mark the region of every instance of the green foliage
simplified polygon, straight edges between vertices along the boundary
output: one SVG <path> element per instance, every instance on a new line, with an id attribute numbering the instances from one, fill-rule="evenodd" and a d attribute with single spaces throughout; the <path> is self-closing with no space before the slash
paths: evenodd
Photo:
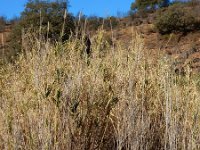
<path id="1" fill-rule="evenodd" d="M 88 28 L 91 29 L 96 30 L 101 26 L 103 22 L 103 18 L 95 16 L 91 16 L 89 17 L 88 18 Z"/>
<path id="2" fill-rule="evenodd" d="M 51 39 L 51 41 L 64 41 L 68 39 L 71 33 L 73 33 L 75 29 L 74 20 L 73 16 L 71 14 L 67 13 L 67 10 L 68 2 L 61 1 L 45 1 L 33 0 L 29 0 L 25 7 L 25 9 L 22 13 L 19 22 L 15 26 L 12 31 L 10 38 L 11 41 L 9 45 L 11 50 L 12 51 L 17 52 L 15 51 L 20 51 L 22 43 L 22 36 L 23 32 L 33 34 L 37 37 L 39 37 L 43 39 Z M 65 13 L 66 10 L 66 15 Z"/>
<path id="3" fill-rule="evenodd" d="M 200 25 L 200 23 L 197 19 L 197 17 L 195 13 L 192 9 L 187 8 L 180 4 L 177 4 L 170 7 L 166 10 L 162 11 L 159 12 L 155 25 L 160 33 L 163 34 L 175 32 L 183 32 L 185 33 L 190 31 L 199 30 L 198 25 Z"/>
<path id="4" fill-rule="evenodd" d="M 22 17 L 22 19 L 20 23 L 24 28 L 30 28 L 30 26 L 35 30 L 39 30 L 39 27 L 42 27 L 42 32 L 43 34 L 47 34 L 47 30 L 49 33 L 49 37 L 55 39 L 55 40 L 59 40 L 64 20 L 63 18 L 65 14 L 65 10 L 67 9 L 67 3 L 62 1 L 55 1 L 51 2 L 45 1 L 31 0 L 26 4 L 26 8 L 25 9 L 22 13 L 21 19 Z M 71 31 L 75 30 L 74 29 L 73 17 L 69 14 L 66 17 L 66 24 L 64 30 L 65 34 L 64 35 L 63 40 L 66 40 L 69 36 Z M 49 22 L 49 26 L 48 25 Z"/>
<path id="5" fill-rule="evenodd" d="M 4 17 L 0 17 L 0 32 L 4 31 L 5 26 L 6 22 L 6 19 Z"/>
<path id="6" fill-rule="evenodd" d="M 8 40 L 7 47 L 5 48 L 4 59 L 7 63 L 7 61 L 9 62 L 13 62 L 17 59 L 16 58 L 21 51 L 22 47 L 22 26 L 20 26 L 19 22 L 16 22 L 12 25 L 14 25 L 7 40 Z M 30 45 L 29 45 L 30 47 L 32 46 Z"/>
<path id="7" fill-rule="evenodd" d="M 116 28 L 119 24 L 118 18 L 117 18 L 113 16 L 105 18 L 94 16 L 86 17 L 88 16 L 82 16 L 81 18 L 77 17 L 76 19 L 79 25 L 83 26 L 85 26 L 81 28 L 83 29 L 84 31 L 86 26 L 87 28 L 87 30 L 92 31 L 90 30 L 95 30 L 95 31 L 99 29 L 99 28 L 103 26 L 104 29 L 106 30 L 110 30 L 112 26 L 112 29 Z"/>
<path id="8" fill-rule="evenodd" d="M 136 10 L 141 11 L 154 10 L 157 6 L 161 7 L 170 5 L 169 4 L 169 0 L 135 0 L 135 2 L 131 4 L 131 10 L 135 11 Z"/>
<path id="9" fill-rule="evenodd" d="M 106 30 L 110 30 L 112 27 L 112 29 L 117 27 L 119 23 L 118 19 L 116 17 L 112 16 L 107 18 L 106 18 L 104 22 L 104 27 Z"/>

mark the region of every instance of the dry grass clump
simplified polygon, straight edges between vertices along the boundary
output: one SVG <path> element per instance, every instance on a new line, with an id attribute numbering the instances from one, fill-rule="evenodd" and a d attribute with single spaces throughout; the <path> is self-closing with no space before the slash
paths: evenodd
<path id="1" fill-rule="evenodd" d="M 200 132 L 199 99 L 200 95 L 197 89 L 196 80 L 192 80 L 189 74 L 184 77 L 178 76 L 173 73 L 170 60 L 162 55 L 156 60 L 149 56 L 147 50 L 145 52 L 141 38 L 136 34 L 128 49 L 122 48 L 119 43 L 114 46 L 109 46 L 104 40 L 103 33 L 101 32 L 93 38 L 92 52 L 93 51 L 91 58 L 89 58 L 83 53 L 84 47 L 82 41 L 75 39 L 71 39 L 65 43 L 52 46 L 47 42 L 33 46 L 32 50 L 21 55 L 14 65 L 8 65 L 0 70 L 0 149 L 51 149 L 92 150 L 96 149 L 105 150 L 116 149 L 120 150 L 149 149 L 200 149 Z"/>

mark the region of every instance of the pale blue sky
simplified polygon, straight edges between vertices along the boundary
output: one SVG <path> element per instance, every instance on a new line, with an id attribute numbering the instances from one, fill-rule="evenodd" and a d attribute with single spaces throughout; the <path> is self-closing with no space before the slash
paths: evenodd
<path id="1" fill-rule="evenodd" d="M 77 13 L 81 11 L 84 14 L 88 16 L 93 15 L 95 15 L 103 17 L 115 15 L 117 15 L 118 12 L 122 12 L 124 13 L 128 11 L 129 11 L 131 3 L 135 0 L 69 0 L 70 6 L 69 11 L 73 13 L 74 15 L 79 14 Z M 21 15 L 20 14 L 20 12 L 22 12 L 27 1 L 28 0 L 0 0 L 0 16 L 2 16 L 2 15 L 8 18 L 9 19 L 13 17 Z"/>

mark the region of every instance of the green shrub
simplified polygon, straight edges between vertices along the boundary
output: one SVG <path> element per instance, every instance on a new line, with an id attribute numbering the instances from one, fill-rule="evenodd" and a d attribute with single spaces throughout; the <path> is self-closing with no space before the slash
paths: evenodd
<path id="1" fill-rule="evenodd" d="M 33 0 L 31 1 L 30 1 L 26 4 L 25 9 L 22 13 L 20 21 L 20 27 L 26 29 L 30 29 L 37 33 L 41 34 L 46 37 L 48 34 L 48 38 L 58 41 L 61 37 L 64 41 L 68 39 L 71 33 L 72 31 L 73 33 L 75 26 L 74 28 L 73 16 L 69 13 L 67 11 L 68 1 L 64 2 L 65 1 L 55 1 L 57 0 L 49 1 L 41 1 Z M 66 15 L 65 13 L 66 10 Z"/>
<path id="2" fill-rule="evenodd" d="M 132 3 L 131 6 L 131 10 L 134 11 L 138 10 L 141 11 L 145 11 L 154 10 L 158 7 L 165 7 L 169 5 L 170 1 L 168 0 L 134 0 L 136 1 Z"/>
<path id="3" fill-rule="evenodd" d="M 31 49 L 31 47 L 35 42 L 33 39 L 31 44 L 31 42 L 27 43 L 22 43 L 24 42 L 24 38 L 30 38 L 24 36 L 25 33 L 29 33 L 29 36 L 32 35 L 36 38 L 41 37 L 38 39 L 43 40 L 49 40 L 54 43 L 56 42 L 54 41 L 66 41 L 74 31 L 75 29 L 74 21 L 74 17 L 69 13 L 67 12 L 68 2 L 60 1 L 52 0 L 54 1 L 46 1 L 30 0 L 32 1 L 28 1 L 23 12 L 22 12 L 20 17 L 19 20 L 17 19 L 13 21 L 17 23 L 15 23 L 13 28 L 9 37 L 9 44 L 8 50 L 6 50 L 8 53 L 7 59 L 11 60 L 11 58 L 15 59 L 19 52 L 21 52 L 25 46 L 25 45 L 29 45 L 29 49 Z"/>
<path id="4" fill-rule="evenodd" d="M 5 26 L 6 22 L 6 21 L 4 17 L 0 17 L 0 32 L 4 31 Z"/>
<path id="5" fill-rule="evenodd" d="M 119 22 L 116 17 L 111 16 L 111 17 L 106 18 L 104 22 L 104 28 L 107 30 L 111 29 L 112 28 L 110 27 L 115 28 L 119 25 Z"/>
<path id="6" fill-rule="evenodd" d="M 96 30 L 101 26 L 103 22 L 103 18 L 95 16 L 91 16 L 87 18 L 88 22 L 87 26 L 88 24 L 87 28 L 90 30 Z M 83 20 L 83 24 L 85 21 L 86 20 Z"/>
<path id="7" fill-rule="evenodd" d="M 192 9 L 184 7 L 184 5 L 179 4 L 169 7 L 168 9 L 159 11 L 159 13 L 157 17 L 155 25 L 160 33 L 163 34 L 175 32 L 183 32 L 185 33 L 190 31 L 199 30 L 198 25 L 200 25 L 200 22 L 196 19 L 197 17 Z"/>
<path id="8" fill-rule="evenodd" d="M 112 26 L 113 29 L 117 27 L 119 24 L 118 18 L 117 18 L 113 16 L 105 18 L 105 19 L 101 17 L 93 16 L 91 16 L 86 19 L 88 20 L 87 28 L 90 30 L 96 30 L 102 26 L 102 24 L 105 30 L 110 30 Z M 82 22 L 84 24 L 85 21 L 84 20 L 85 19 L 87 18 L 85 18 L 84 17 Z"/>

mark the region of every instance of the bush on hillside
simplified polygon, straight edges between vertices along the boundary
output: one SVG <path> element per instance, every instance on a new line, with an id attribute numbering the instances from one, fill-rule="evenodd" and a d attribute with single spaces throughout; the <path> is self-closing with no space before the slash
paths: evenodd
<path id="1" fill-rule="evenodd" d="M 80 18 L 76 18 L 76 22 L 78 22 L 78 26 L 82 26 L 82 30 L 83 28 L 85 31 L 86 27 L 88 31 L 95 30 L 95 31 L 99 29 L 102 25 L 105 30 L 110 30 L 112 26 L 112 29 L 116 28 L 119 24 L 120 21 L 118 20 L 119 19 L 113 16 L 105 18 L 95 16 L 85 17 L 87 16 L 83 16 Z"/>
<path id="2" fill-rule="evenodd" d="M 46 37 L 48 33 L 48 37 L 53 39 L 54 40 L 60 40 L 62 30 L 64 30 L 64 33 L 62 37 L 62 40 L 67 40 L 72 31 L 74 31 L 74 24 L 72 15 L 66 12 L 66 14 L 65 15 L 65 11 L 67 11 L 68 2 L 60 1 L 40 1 L 34 0 L 34 1 L 27 2 L 25 10 L 22 12 L 20 24 L 23 28 L 28 29 L 26 28 L 31 28 L 36 32 L 42 32 L 41 34 L 45 35 Z M 63 28 L 64 22 L 65 20 L 65 25 Z"/>
<path id="3" fill-rule="evenodd" d="M 103 23 L 103 18 L 95 16 L 91 16 L 87 18 L 84 18 L 88 20 L 88 25 L 87 23 L 88 26 L 86 27 L 90 30 L 97 30 Z M 84 21 L 85 23 L 85 20 Z"/>
<path id="4" fill-rule="evenodd" d="M 156 8 L 161 7 L 165 7 L 169 5 L 170 1 L 168 0 L 134 0 L 136 1 L 132 3 L 131 6 L 131 10 L 136 11 L 141 11 L 141 10 L 143 11 L 156 10 Z"/>
<path id="5" fill-rule="evenodd" d="M 117 27 L 119 24 L 119 22 L 117 18 L 113 16 L 106 18 L 104 22 L 104 27 L 106 30 L 110 30 L 112 27 L 112 29 Z"/>
<path id="6" fill-rule="evenodd" d="M 6 21 L 4 17 L 0 17 L 0 32 L 4 31 L 5 26 L 6 22 Z"/>
<path id="7" fill-rule="evenodd" d="M 199 28 L 200 23 L 198 20 L 196 15 L 194 11 L 189 8 L 184 7 L 184 5 L 177 4 L 177 5 L 172 6 L 165 10 L 161 10 L 158 15 L 155 25 L 160 33 L 163 34 L 165 34 L 175 32 L 181 32 L 185 33 L 191 31 L 198 30 Z"/>
<path id="8" fill-rule="evenodd" d="M 9 47 L 7 51 L 9 51 L 10 56 L 7 56 L 10 58 L 17 55 L 22 50 L 23 38 L 23 34 L 28 33 L 36 38 L 40 37 L 40 39 L 46 40 L 48 39 L 53 42 L 58 41 L 66 41 L 69 37 L 74 31 L 75 30 L 74 19 L 72 15 L 68 13 L 67 14 L 67 9 L 68 3 L 63 1 L 45 1 L 31 0 L 26 4 L 25 9 L 22 13 L 20 19 L 18 20 L 13 28 L 9 38 L 10 40 Z M 30 42 L 28 46 L 31 46 Z"/>

